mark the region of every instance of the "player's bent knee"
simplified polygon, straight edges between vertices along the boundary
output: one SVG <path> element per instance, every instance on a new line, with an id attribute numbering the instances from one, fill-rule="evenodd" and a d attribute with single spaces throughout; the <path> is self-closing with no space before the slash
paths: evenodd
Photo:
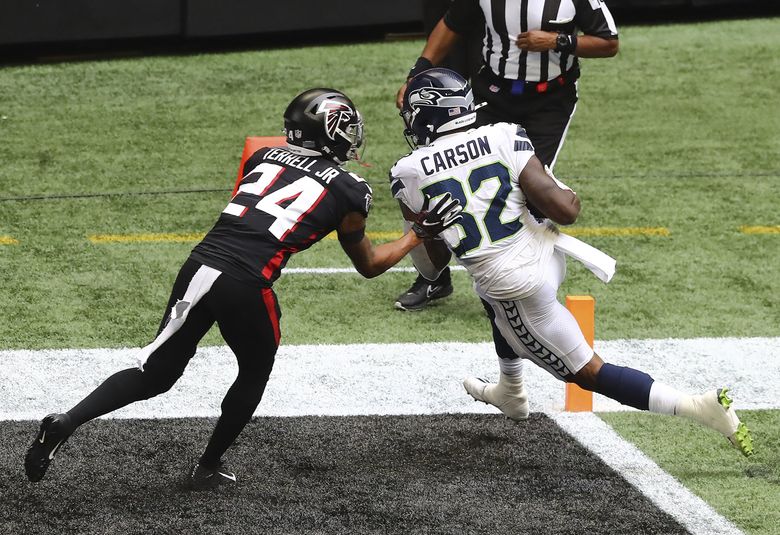
<path id="1" fill-rule="evenodd" d="M 604 363 L 602 359 L 598 355 L 594 353 L 592 358 L 574 375 L 572 382 L 585 389 L 593 391 L 597 388 L 598 382 L 598 376 Z"/>

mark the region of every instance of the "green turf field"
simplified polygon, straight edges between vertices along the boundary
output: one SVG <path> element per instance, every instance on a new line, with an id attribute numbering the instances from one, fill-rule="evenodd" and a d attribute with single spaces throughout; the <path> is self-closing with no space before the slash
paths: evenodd
<path id="1" fill-rule="evenodd" d="M 423 43 L 412 41 L 6 67 L 0 70 L 0 242 L 0 349 L 137 346 L 146 344 L 157 328 L 173 277 L 194 243 L 91 244 L 87 234 L 207 232 L 228 200 L 246 135 L 278 135 L 285 105 L 297 92 L 312 86 L 333 86 L 350 95 L 366 116 L 368 145 L 365 157 L 372 167 L 355 168 L 373 184 L 376 204 L 368 223 L 371 231 L 397 231 L 401 222 L 386 182 L 387 168 L 407 150 L 392 97 Z M 780 142 L 780 72 L 778 19 L 621 28 L 621 53 L 612 60 L 584 60 L 578 109 L 555 173 L 581 195 L 584 211 L 575 227 L 666 227 L 670 236 L 588 238 L 589 242 L 618 258 L 618 274 L 607 287 L 572 263 L 561 293 L 590 293 L 597 298 L 596 339 L 722 336 L 780 336 L 779 218 L 777 212 Z M 276 286 L 283 311 L 283 344 L 452 340 L 488 341 L 489 327 L 464 273 L 457 272 L 455 295 L 418 315 L 394 312 L 391 301 L 412 282 L 410 274 L 390 274 L 365 283 L 356 276 L 284 275 Z M 608 418 L 665 466 L 750 533 L 779 533 L 772 510 L 756 510 L 749 492 L 716 492 L 722 484 L 721 474 L 692 474 L 673 461 L 683 455 L 697 455 L 701 464 L 721 462 L 706 452 L 677 452 L 662 439 L 665 423 L 632 414 Z M 729 474 L 731 488 L 752 488 L 758 480 L 777 504 L 777 443 L 757 437 L 757 450 L 766 452 L 754 470 L 772 477 L 756 478 L 746 471 Z M 325 241 L 293 259 L 289 266 L 347 267 L 348 263 L 335 241 Z M 770 429 L 776 429 L 777 414 L 754 416 Z M 740 226 L 766 226 L 772 233 L 744 234 Z M 652 429 L 646 439 L 635 434 L 636 427 Z M 214 331 L 203 342 L 221 343 Z M 17 199 L 30 196 L 52 196 L 42 200 Z"/>
<path id="2" fill-rule="evenodd" d="M 640 417 L 633 413 L 603 413 L 599 415 L 625 438 L 634 443 L 657 463 L 747 533 L 766 535 L 780 533 L 780 511 L 777 506 L 780 501 L 780 453 L 777 448 L 780 438 L 780 411 L 742 411 L 741 418 L 749 424 L 757 445 L 756 454 L 749 459 L 742 458 L 712 439 L 712 434 L 689 422 L 678 419 L 647 415 Z"/>

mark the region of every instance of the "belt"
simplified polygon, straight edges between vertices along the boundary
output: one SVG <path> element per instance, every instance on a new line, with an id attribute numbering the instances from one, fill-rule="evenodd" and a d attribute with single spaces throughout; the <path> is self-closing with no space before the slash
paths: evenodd
<path id="1" fill-rule="evenodd" d="M 508 79 L 497 76 L 488 66 L 483 65 L 478 72 L 478 75 L 488 82 L 488 88 L 491 92 L 496 93 L 500 91 L 506 91 L 513 95 L 519 95 L 531 93 L 547 93 L 553 91 L 577 80 L 579 76 L 579 68 L 571 69 L 555 78 L 547 81 L 538 82 Z"/>

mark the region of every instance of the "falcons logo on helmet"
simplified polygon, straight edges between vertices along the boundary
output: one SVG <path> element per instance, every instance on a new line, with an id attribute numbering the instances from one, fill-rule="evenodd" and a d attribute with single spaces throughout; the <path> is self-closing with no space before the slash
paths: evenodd
<path id="1" fill-rule="evenodd" d="M 315 114 L 325 113 L 324 120 L 326 133 L 331 140 L 335 140 L 335 135 L 342 121 L 347 121 L 352 118 L 353 113 L 352 109 L 346 104 L 332 100 L 322 100 Z"/>

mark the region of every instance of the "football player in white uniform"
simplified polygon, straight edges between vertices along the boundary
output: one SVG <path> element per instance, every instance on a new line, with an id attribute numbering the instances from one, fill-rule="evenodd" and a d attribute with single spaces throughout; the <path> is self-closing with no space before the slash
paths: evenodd
<path id="1" fill-rule="evenodd" d="M 683 393 L 636 369 L 607 364 L 590 348 L 571 313 L 557 299 L 557 290 L 565 275 L 565 254 L 578 258 L 606 283 L 614 271 L 614 259 L 570 236 L 559 233 L 555 224 L 572 224 L 580 212 L 580 201 L 575 192 L 552 176 L 534 155 L 533 147 L 521 125 L 501 123 L 471 129 L 475 116 L 471 87 L 463 78 L 451 70 L 436 68 L 419 73 L 407 86 L 401 112 L 413 151 L 395 164 L 390 173 L 391 190 L 408 222 L 426 210 L 430 201 L 448 193 L 462 204 L 462 219 L 434 240 L 428 240 L 411 253 L 416 266 L 427 279 L 434 280 L 453 254 L 472 276 L 475 288 L 491 320 L 500 369 L 499 383 L 493 385 L 476 378 L 466 378 L 464 388 L 475 399 L 495 406 L 511 419 L 527 419 L 529 409 L 522 373 L 523 358 L 531 360 L 562 381 L 571 382 L 641 410 L 687 417 L 722 434 L 745 455 L 753 454 L 749 429 L 739 420 L 723 387 L 696 396 Z"/>

